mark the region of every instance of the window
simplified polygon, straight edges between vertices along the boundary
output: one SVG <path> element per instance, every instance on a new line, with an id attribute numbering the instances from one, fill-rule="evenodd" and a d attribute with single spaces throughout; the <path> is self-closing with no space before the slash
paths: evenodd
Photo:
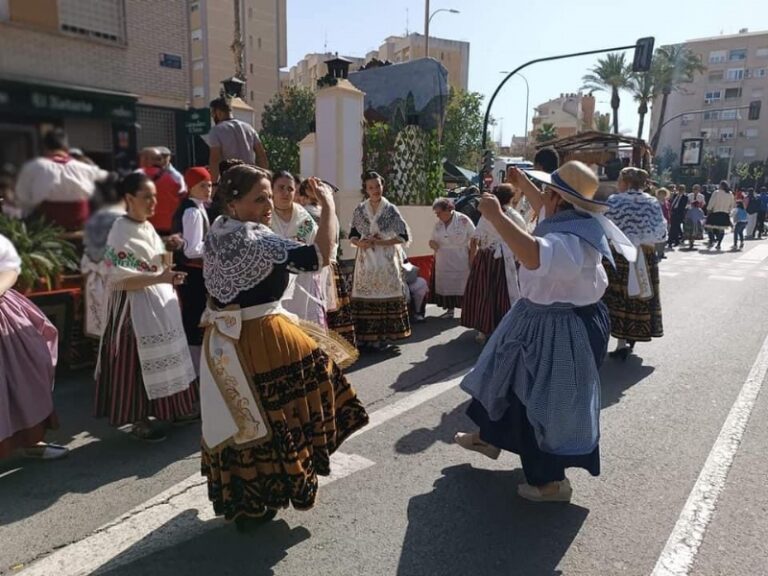
<path id="1" fill-rule="evenodd" d="M 443 61 L 445 57 L 444 51 L 443 53 L 441 50 L 440 55 L 440 60 Z"/>
<path id="2" fill-rule="evenodd" d="M 752 90 L 752 98 L 755 99 L 762 99 L 762 98 L 764 94 L 764 90 L 761 88 L 757 88 Z"/>
<path id="3" fill-rule="evenodd" d="M 747 56 L 747 49 L 734 49 L 729 52 L 728 61 L 739 61 L 746 60 Z"/>
<path id="4" fill-rule="evenodd" d="M 718 146 L 717 149 L 717 156 L 720 158 L 728 158 L 731 156 L 732 152 L 732 147 L 728 146 Z"/>
<path id="5" fill-rule="evenodd" d="M 249 41 L 249 47 L 252 49 L 254 46 L 253 36 L 249 36 L 248 43 Z"/>
<path id="6" fill-rule="evenodd" d="M 759 132 L 757 128 L 747 128 L 745 131 L 745 137 L 748 139 L 754 139 L 758 138 L 759 134 Z"/>
<path id="7" fill-rule="evenodd" d="M 199 2 L 191 2 L 190 5 L 190 13 L 198 12 L 200 7 Z"/>
<path id="8" fill-rule="evenodd" d="M 749 158 L 757 156 L 757 152 L 756 148 L 750 147 L 749 148 L 745 148 L 743 151 L 743 155 L 745 158 Z"/>
<path id="9" fill-rule="evenodd" d="M 700 131 L 700 137 L 705 139 L 709 139 L 717 136 L 717 129 L 715 128 L 705 128 Z"/>
<path id="10" fill-rule="evenodd" d="M 250 74 L 253 74 L 254 72 L 254 68 L 253 63 L 250 63 L 249 66 L 249 70 Z"/>
<path id="11" fill-rule="evenodd" d="M 262 48 L 262 39 L 260 36 L 258 39 L 258 49 L 261 50 Z"/>
<path id="12" fill-rule="evenodd" d="M 708 111 L 704 113 L 704 120 L 719 120 L 720 118 L 720 112 L 718 111 Z"/>
<path id="13" fill-rule="evenodd" d="M 741 98 L 742 94 L 742 90 L 740 86 L 739 88 L 729 88 L 725 90 L 725 98 L 726 100 L 731 99 Z"/>
<path id="14" fill-rule="evenodd" d="M 198 41 L 202 41 L 202 29 L 196 29 L 191 32 L 191 38 L 193 42 Z"/>
<path id="15" fill-rule="evenodd" d="M 252 89 L 250 92 L 250 101 L 253 102 L 254 98 L 254 92 Z"/>
<path id="16" fill-rule="evenodd" d="M 734 120 L 741 119 L 741 115 L 739 111 L 734 109 L 729 110 L 724 110 L 720 112 L 720 120 Z"/>
<path id="17" fill-rule="evenodd" d="M 58 0 L 60 28 L 63 32 L 111 42 L 121 43 L 125 42 L 125 24 L 124 17 L 125 11 L 124 0 Z"/>
<path id="18" fill-rule="evenodd" d="M 744 76 L 744 68 L 733 68 L 727 70 L 726 77 L 726 81 L 738 81 L 743 80 Z"/>
<path id="19" fill-rule="evenodd" d="M 724 127 L 720 129 L 720 139 L 723 140 L 728 140 L 733 138 L 735 133 L 735 131 L 734 127 Z"/>
<path id="20" fill-rule="evenodd" d="M 198 60 L 193 63 L 193 69 L 196 70 L 203 70 L 204 68 L 204 61 L 202 60 Z"/>
<path id="21" fill-rule="evenodd" d="M 709 63 L 711 64 L 722 63 L 726 61 L 727 56 L 727 52 L 724 50 L 717 51 L 713 51 L 709 53 Z"/>
<path id="22" fill-rule="evenodd" d="M 193 89 L 193 97 L 196 98 L 203 98 L 204 96 L 204 87 L 200 86 L 195 86 Z"/>
<path id="23" fill-rule="evenodd" d="M 709 72 L 709 76 L 708 77 L 710 82 L 718 82 L 723 80 L 724 78 L 724 74 L 722 70 L 718 70 L 720 71 L 715 71 Z"/>
<path id="24" fill-rule="evenodd" d="M 717 101 L 721 100 L 722 96 L 722 90 L 713 90 L 705 92 L 705 103 L 710 104 Z"/>
<path id="25" fill-rule="evenodd" d="M 755 78 L 764 78 L 768 77 L 768 68 L 756 68 L 751 71 L 752 73 L 752 77 Z"/>
<path id="26" fill-rule="evenodd" d="M 760 48 L 756 50 L 756 57 L 759 58 L 768 58 L 768 47 L 763 47 L 765 48 Z"/>

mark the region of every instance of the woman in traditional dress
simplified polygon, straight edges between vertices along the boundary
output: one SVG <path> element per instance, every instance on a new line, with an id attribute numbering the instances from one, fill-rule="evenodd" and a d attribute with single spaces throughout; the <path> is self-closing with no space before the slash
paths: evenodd
<path id="1" fill-rule="evenodd" d="M 341 269 L 338 261 L 340 233 L 338 225 L 338 219 L 334 213 L 337 230 L 337 235 L 331 257 L 331 264 L 323 269 L 321 275 L 325 289 L 326 316 L 328 328 L 343 336 L 353 347 L 357 347 L 355 331 L 355 325 L 349 289 L 341 273 Z M 322 208 L 313 194 L 309 179 L 305 179 L 300 183 L 298 191 L 298 201 L 310 215 L 315 222 L 319 224 Z"/>
<path id="2" fill-rule="evenodd" d="M 461 325 L 478 331 L 477 342 L 484 343 L 520 295 L 519 291 L 515 255 L 488 220 L 481 217 L 470 244 L 470 272 L 466 286 L 461 317 Z M 494 189 L 493 194 L 498 200 L 506 216 L 525 229 L 526 223 L 522 216 L 512 207 L 514 188 L 509 184 L 501 184 Z"/>
<path id="3" fill-rule="evenodd" d="M 174 260 L 177 270 L 185 274 L 185 282 L 178 286 L 184 329 L 195 370 L 199 375 L 199 363 L 203 332 L 200 326 L 200 320 L 206 304 L 206 296 L 202 273 L 204 239 L 210 227 L 207 211 L 207 207 L 212 197 L 212 177 L 205 167 L 192 167 L 185 172 L 184 177 L 187 192 L 173 216 L 171 231 L 181 236 L 182 247 L 174 252 Z"/>
<path id="4" fill-rule="evenodd" d="M 227 213 L 215 221 L 206 240 L 203 276 L 212 301 L 203 319 L 206 327 L 201 375 L 201 399 L 203 423 L 202 471 L 208 482 L 208 492 L 216 513 L 236 522 L 242 530 L 274 517 L 277 509 L 292 505 L 301 511 L 313 507 L 318 489 L 318 475 L 330 474 L 330 456 L 349 435 L 367 424 L 368 416 L 334 359 L 344 363 L 354 359 L 355 352 L 344 339 L 316 331 L 311 338 L 300 321 L 280 305 L 291 274 L 315 271 L 328 264 L 336 233 L 332 192 L 318 181 L 311 182 L 323 207 L 313 246 L 279 237 L 267 225 L 273 217 L 270 173 L 252 166 L 237 166 L 225 173 L 219 191 Z"/>
<path id="5" fill-rule="evenodd" d="M 731 226 L 730 214 L 735 207 L 735 199 L 732 193 L 728 182 L 724 180 L 720 184 L 719 189 L 714 192 L 710 198 L 707 208 L 707 214 L 705 227 L 709 235 L 708 250 L 715 246 L 717 250 L 721 250 L 721 246 L 725 233 Z"/>
<path id="6" fill-rule="evenodd" d="M 295 202 L 296 190 L 296 180 L 290 172 L 281 171 L 274 174 L 272 180 L 274 211 L 271 221 L 272 230 L 280 237 L 307 245 L 313 244 L 317 232 L 317 225 L 309 213 L 299 204 Z M 319 271 L 298 274 L 290 277 L 288 287 L 285 291 L 283 305 L 286 310 L 297 315 L 301 318 L 327 328 L 325 305 L 324 277 Z"/>
<path id="7" fill-rule="evenodd" d="M 642 191 L 648 179 L 648 172 L 637 168 L 629 167 L 621 171 L 618 182 L 618 192 L 608 198 L 609 209 L 605 214 L 629 239 L 638 250 L 637 262 L 632 266 L 621 254 L 614 254 L 615 268 L 608 267 L 609 286 L 603 299 L 610 312 L 611 324 L 611 335 L 618 339 L 617 347 L 609 356 L 625 360 L 633 352 L 636 341 L 646 342 L 663 336 L 663 327 L 658 262 L 655 253 L 655 244 L 666 239 L 667 228 L 660 206 L 654 198 Z"/>
<path id="8" fill-rule="evenodd" d="M 105 258 L 108 268 L 108 298 L 105 329 L 102 337 L 96 374 L 95 412 L 97 416 L 107 416 L 114 427 L 132 423 L 132 433 L 136 438 L 150 442 L 163 441 L 166 434 L 149 419 L 181 422 L 196 418 L 198 413 L 196 387 L 189 386 L 196 376 L 185 336 L 179 303 L 174 287 L 184 281 L 186 275 L 167 266 L 166 247 L 149 221 L 157 203 L 155 186 L 144 173 L 131 173 L 120 184 L 120 193 L 126 202 L 127 214 L 114 222 L 108 238 Z"/>
<path id="9" fill-rule="evenodd" d="M 119 179 L 117 173 L 112 173 L 103 181 L 97 182 L 96 189 L 102 207 L 90 217 L 85 226 L 83 239 L 84 253 L 81 262 L 81 270 L 85 277 L 85 335 L 99 340 L 104 332 L 106 299 L 107 268 L 104 258 L 108 236 L 115 221 L 125 214 L 125 202 L 118 196 L 117 187 Z"/>
<path id="10" fill-rule="evenodd" d="M 475 227 L 469 217 L 455 211 L 453 201 L 445 198 L 440 198 L 433 203 L 433 209 L 438 221 L 434 227 L 429 246 L 435 251 L 430 298 L 431 302 L 446 310 L 443 317 L 454 318 L 454 308 L 463 308 L 463 298 L 470 270 L 469 261 L 470 243 Z"/>
<path id="11" fill-rule="evenodd" d="M 21 268 L 21 261 L 12 243 L 0 234 L 0 459 L 10 456 L 16 449 L 24 449 L 27 456 L 48 459 L 60 458 L 67 455 L 68 451 L 65 447 L 42 442 L 47 430 L 58 427 L 53 405 L 52 393 L 57 355 L 58 337 L 57 330 L 35 305 L 12 288 L 16 282 Z"/>
<path id="12" fill-rule="evenodd" d="M 521 296 L 490 338 L 473 369 L 460 384 L 473 398 L 466 414 L 479 426 L 479 432 L 457 434 L 455 440 L 460 446 L 496 459 L 502 449 L 520 454 L 526 482 L 518 486 L 518 495 L 532 501 L 570 501 L 572 490 L 564 469 L 578 466 L 597 476 L 600 472 L 599 441 L 600 389 L 599 367 L 603 361 L 609 338 L 609 317 L 601 298 L 608 282 L 601 260 L 612 258 L 608 240 L 613 240 L 631 261 L 636 250 L 612 223 L 599 215 L 608 205 L 594 200 L 599 181 L 587 164 L 571 161 L 552 173 L 530 172 L 545 183 L 545 193 L 527 197 L 540 216 L 534 235 L 505 215 L 495 195 L 485 194 L 480 205 L 482 213 L 520 260 L 519 276 Z"/>
<path id="13" fill-rule="evenodd" d="M 351 242 L 357 249 L 352 294 L 353 312 L 356 324 L 356 336 L 359 343 L 383 350 L 389 347 L 392 341 L 407 338 L 411 333 L 407 302 L 403 292 L 402 261 L 397 245 L 409 243 L 411 232 L 396 206 L 384 197 L 383 179 L 377 172 L 369 171 L 364 174 L 363 178 L 367 199 L 355 208 L 349 236 Z"/>

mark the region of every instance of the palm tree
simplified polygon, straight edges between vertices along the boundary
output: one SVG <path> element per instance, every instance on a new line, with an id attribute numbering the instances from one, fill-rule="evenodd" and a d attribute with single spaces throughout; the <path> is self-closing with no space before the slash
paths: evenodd
<path id="1" fill-rule="evenodd" d="M 648 104 L 652 101 L 656 94 L 655 76 L 652 70 L 648 72 L 633 73 L 629 79 L 629 90 L 632 92 L 634 100 L 639 104 L 638 110 L 639 120 L 637 138 L 641 139 L 643 134 L 645 117 L 648 112 Z"/>
<path id="2" fill-rule="evenodd" d="M 611 90 L 611 107 L 613 111 L 613 133 L 617 135 L 619 131 L 618 122 L 618 111 L 620 104 L 619 90 L 627 88 L 630 68 L 626 63 L 624 53 L 611 53 L 599 59 L 597 65 L 592 68 L 589 74 L 583 76 L 584 88 L 591 91 Z"/>
<path id="3" fill-rule="evenodd" d="M 665 118 L 669 95 L 674 91 L 678 90 L 682 84 L 692 82 L 695 74 L 704 72 L 706 68 L 702 63 L 700 55 L 695 54 L 683 45 L 661 46 L 655 53 L 653 70 L 657 91 L 662 97 L 658 125 L 651 141 L 651 148 L 655 150 L 659 144 L 660 130 Z"/>
<path id="4" fill-rule="evenodd" d="M 609 133 L 611 129 L 611 124 L 610 115 L 606 113 L 602 114 L 598 112 L 595 118 L 595 130 L 599 132 Z"/>
<path id="5" fill-rule="evenodd" d="M 537 142 L 542 143 L 557 139 L 558 135 L 554 124 L 550 123 L 543 123 L 536 133 L 536 138 Z"/>

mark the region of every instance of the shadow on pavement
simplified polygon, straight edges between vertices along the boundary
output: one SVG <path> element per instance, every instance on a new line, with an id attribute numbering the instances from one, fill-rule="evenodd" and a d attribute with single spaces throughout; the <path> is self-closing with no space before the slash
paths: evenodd
<path id="1" fill-rule="evenodd" d="M 440 442 L 447 444 L 452 444 L 455 433 L 459 431 L 474 431 L 476 427 L 465 413 L 470 400 L 467 400 L 449 412 L 444 412 L 438 425 L 433 428 L 420 428 L 412 430 L 398 440 L 395 445 L 396 451 L 401 454 L 415 454 L 423 452 L 432 447 L 435 443 Z"/>
<path id="2" fill-rule="evenodd" d="M 498 471 L 476 469 L 467 464 L 445 468 L 431 492 L 411 498 L 408 507 L 408 525 L 397 572 L 398 576 L 411 576 L 432 574 L 444 576 L 476 574 L 486 576 L 538 575 L 545 576 L 561 574 L 557 567 L 578 533 L 590 511 L 572 504 L 534 504 L 517 497 L 516 488 L 523 480 L 522 470 Z"/>
<path id="3" fill-rule="evenodd" d="M 93 573 L 102 576 L 165 576 L 170 574 L 232 576 L 266 576 L 275 574 L 273 568 L 286 557 L 290 548 L 312 537 L 305 527 L 291 527 L 283 520 L 278 519 L 248 534 L 239 534 L 234 526 L 219 519 L 209 521 L 216 526 L 212 528 L 196 518 L 196 511 L 189 509 L 156 530 Z M 167 542 L 171 547 L 163 548 L 164 534 L 186 533 L 199 534 L 178 544 Z M 148 548 L 154 552 L 144 556 Z"/>
<path id="4" fill-rule="evenodd" d="M 630 356 L 626 362 L 607 358 L 600 369 L 601 385 L 601 407 L 604 409 L 619 402 L 627 390 L 648 377 L 655 371 L 655 367 L 643 364 L 643 359 L 637 356 Z M 638 351 L 642 353 L 642 343 L 638 343 Z"/>
<path id="5" fill-rule="evenodd" d="M 106 419 L 97 419 L 92 416 L 93 395 L 93 383 L 81 377 L 77 379 L 62 378 L 58 380 L 54 394 L 54 403 L 62 428 L 48 433 L 46 440 L 66 445 L 74 440 L 84 443 L 72 451 L 66 459 L 46 461 L 15 456 L 0 462 L 0 526 L 5 526 L 44 511 L 68 494 L 87 494 L 114 482 L 127 478 L 149 478 L 174 463 L 197 454 L 200 447 L 200 422 L 179 428 L 169 427 L 167 441 L 157 444 L 147 444 L 134 439 L 127 433 L 111 427 Z"/>

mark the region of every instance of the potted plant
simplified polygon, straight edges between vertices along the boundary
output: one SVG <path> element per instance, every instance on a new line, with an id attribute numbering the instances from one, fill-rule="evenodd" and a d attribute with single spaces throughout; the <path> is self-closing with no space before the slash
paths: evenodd
<path id="1" fill-rule="evenodd" d="M 61 238 L 64 230 L 42 219 L 23 221 L 0 214 L 0 233 L 12 242 L 21 260 L 21 270 L 15 288 L 21 292 L 27 294 L 39 289 L 50 290 L 56 286 L 60 275 L 66 270 L 78 270 L 76 248 L 69 242 Z"/>

